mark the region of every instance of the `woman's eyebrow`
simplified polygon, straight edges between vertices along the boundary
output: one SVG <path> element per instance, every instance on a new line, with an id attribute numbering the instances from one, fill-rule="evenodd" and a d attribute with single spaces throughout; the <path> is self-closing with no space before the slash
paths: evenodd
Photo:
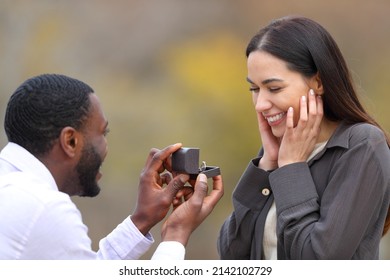
<path id="1" fill-rule="evenodd" d="M 249 78 L 248 76 L 246 79 L 246 81 L 252 84 L 254 84 Z"/>
<path id="2" fill-rule="evenodd" d="M 264 85 L 274 82 L 283 82 L 283 81 L 282 79 L 274 78 L 269 78 L 271 79 L 267 79 L 263 81 L 262 82 L 263 86 Z"/>
<path id="3" fill-rule="evenodd" d="M 274 82 L 283 82 L 283 80 L 282 79 L 274 78 L 269 78 L 271 79 L 267 79 L 261 82 L 264 85 Z M 246 79 L 247 81 L 248 82 L 252 84 L 254 84 L 254 82 L 247 77 Z"/>

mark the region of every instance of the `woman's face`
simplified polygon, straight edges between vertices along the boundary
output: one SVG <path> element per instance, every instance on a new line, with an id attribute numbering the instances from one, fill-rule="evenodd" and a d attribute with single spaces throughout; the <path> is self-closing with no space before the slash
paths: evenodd
<path id="1" fill-rule="evenodd" d="M 288 69 L 286 62 L 264 51 L 253 51 L 248 57 L 247 63 L 248 73 L 247 79 L 250 84 L 254 106 L 259 118 L 266 119 L 271 129 L 274 136 L 278 137 L 282 137 L 285 131 L 287 111 L 289 107 L 293 107 L 294 117 L 294 127 L 297 123 L 299 118 L 299 109 L 300 99 L 304 96 L 308 97 L 309 90 L 310 78 L 305 78 L 302 74 Z"/>

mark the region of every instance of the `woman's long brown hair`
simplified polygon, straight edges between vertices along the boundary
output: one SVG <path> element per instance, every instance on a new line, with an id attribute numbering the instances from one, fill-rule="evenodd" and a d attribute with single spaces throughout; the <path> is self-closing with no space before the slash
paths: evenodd
<path id="1" fill-rule="evenodd" d="M 381 129 L 385 135 L 387 143 L 390 147 L 390 137 L 372 117 L 366 111 L 359 100 L 347 65 L 336 43 L 326 29 L 314 21 L 303 17 L 286 17 L 274 21 L 264 28 L 259 31 L 252 39 L 248 45 L 246 51 L 247 57 L 252 52 L 258 50 L 263 50 L 287 62 L 289 68 L 302 74 L 307 77 L 311 77 L 317 74 L 320 76 L 324 89 L 325 94 L 322 96 L 324 104 L 324 114 L 327 119 L 334 121 L 342 121 L 352 124 L 364 122 L 371 124 Z M 388 209 L 383 231 L 384 236 L 390 228 L 390 208 Z"/>

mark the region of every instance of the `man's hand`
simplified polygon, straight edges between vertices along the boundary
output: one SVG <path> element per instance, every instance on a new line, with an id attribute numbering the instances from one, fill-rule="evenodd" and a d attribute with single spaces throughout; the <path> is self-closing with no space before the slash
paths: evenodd
<path id="1" fill-rule="evenodd" d="M 207 176 L 203 174 L 199 174 L 197 178 L 193 192 L 189 193 L 185 188 L 181 193 L 186 201 L 178 205 L 163 224 L 161 233 L 162 241 L 177 241 L 186 246 L 191 234 L 206 218 L 212 211 L 217 203 L 223 195 L 223 184 L 221 175 L 213 177 L 213 190 L 208 194 Z"/>
<path id="2" fill-rule="evenodd" d="M 189 179 L 189 175 L 181 174 L 172 179 L 171 175 L 169 173 L 161 174 L 166 168 L 171 172 L 171 154 L 181 148 L 183 144 L 175 144 L 162 149 L 164 150 L 152 149 L 150 152 L 143 170 L 141 173 L 140 178 L 137 203 L 134 213 L 131 215 L 131 219 L 137 228 L 145 235 L 150 231 L 150 229 L 164 218 L 168 212 L 175 198 L 177 193 Z M 163 184 L 169 184 L 163 188 Z"/>

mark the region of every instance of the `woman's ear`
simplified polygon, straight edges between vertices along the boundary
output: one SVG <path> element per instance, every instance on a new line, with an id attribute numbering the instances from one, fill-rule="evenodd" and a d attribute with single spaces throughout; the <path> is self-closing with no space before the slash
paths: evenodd
<path id="1" fill-rule="evenodd" d="M 66 154 L 70 157 L 75 157 L 75 156 L 80 144 L 80 135 L 74 128 L 70 127 L 66 127 L 64 128 L 63 128 L 60 134 L 59 141 L 60 139 L 60 145 L 65 154 Z"/>
<path id="2" fill-rule="evenodd" d="M 310 77 L 309 85 L 311 89 L 313 89 L 316 95 L 323 95 L 324 91 L 322 83 L 322 81 L 318 72 L 316 72 L 318 73 L 311 78 Z"/>

